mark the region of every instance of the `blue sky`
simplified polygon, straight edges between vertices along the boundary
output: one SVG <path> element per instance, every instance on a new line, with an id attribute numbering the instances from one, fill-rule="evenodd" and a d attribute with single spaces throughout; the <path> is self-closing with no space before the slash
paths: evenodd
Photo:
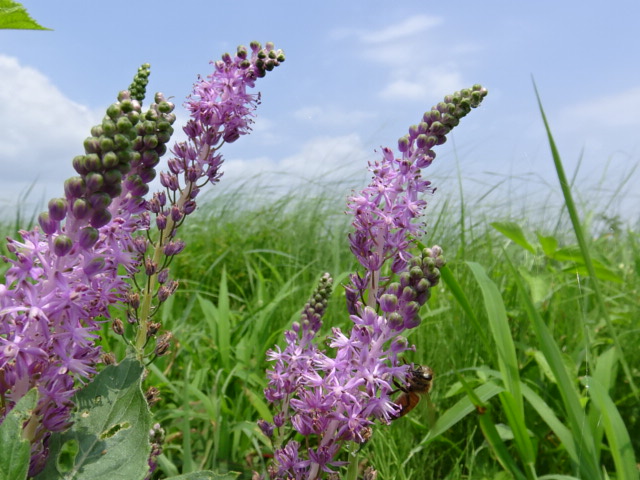
<path id="1" fill-rule="evenodd" d="M 61 195 L 63 179 L 73 175 L 70 158 L 82 152 L 82 141 L 142 62 L 152 63 L 150 92 L 162 91 L 180 105 L 198 75 L 210 72 L 208 61 L 253 40 L 272 41 L 286 52 L 287 61 L 256 85 L 263 95 L 253 133 L 227 148 L 223 186 L 260 174 L 262 184 L 289 185 L 311 180 L 353 179 L 353 188 L 359 187 L 368 162 L 381 145 L 395 146 L 398 137 L 446 94 L 479 82 L 490 90 L 484 104 L 461 122 L 448 143 L 441 147 L 431 171 L 440 201 L 457 192 L 456 176 L 459 170 L 467 196 L 503 207 L 523 199 L 528 203 L 547 204 L 558 189 L 531 81 L 534 76 L 569 175 L 582 159 L 578 179 L 582 198 L 593 206 L 601 198 L 606 201 L 622 183 L 624 193 L 610 210 L 637 222 L 640 175 L 632 170 L 640 161 L 640 47 L 639 1 L 512 1 L 468 2 L 329 0 L 314 2 L 147 1 L 25 0 L 23 4 L 37 21 L 54 31 L 0 31 L 0 207 L 7 213 L 31 183 L 37 181 L 33 201 Z"/>

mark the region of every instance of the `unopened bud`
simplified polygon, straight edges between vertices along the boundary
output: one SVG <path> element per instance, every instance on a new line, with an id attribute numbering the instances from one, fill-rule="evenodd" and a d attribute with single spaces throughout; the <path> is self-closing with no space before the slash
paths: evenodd
<path id="1" fill-rule="evenodd" d="M 73 246 L 73 242 L 68 236 L 64 234 L 60 234 L 55 238 L 53 248 L 55 254 L 60 257 L 67 255 L 71 250 Z"/>
<path id="2" fill-rule="evenodd" d="M 150 258 L 146 258 L 145 261 L 145 273 L 148 277 L 152 275 L 156 272 L 157 268 L 158 265 Z"/>

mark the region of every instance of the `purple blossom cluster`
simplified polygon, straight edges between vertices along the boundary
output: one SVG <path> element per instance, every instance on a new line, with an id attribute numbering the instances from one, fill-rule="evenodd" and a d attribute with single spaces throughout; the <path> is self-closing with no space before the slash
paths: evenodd
<path id="1" fill-rule="evenodd" d="M 186 216 L 196 210 L 195 198 L 204 183 L 218 181 L 222 159 L 216 150 L 225 142 L 231 142 L 250 131 L 252 113 L 259 101 L 259 95 L 246 93 L 256 80 L 284 60 L 284 55 L 270 44 L 263 48 L 254 41 L 249 52 L 240 46 L 235 57 L 225 54 L 207 79 L 198 81 L 186 105 L 193 116 L 185 128 L 189 141 L 175 145 L 168 173 L 162 173 L 160 180 L 166 189 L 147 201 L 148 185 L 156 176 L 156 168 L 173 132 L 174 106 L 158 93 L 154 102 L 144 113 L 141 106 L 148 75 L 148 65 L 143 65 L 129 90 L 120 93 L 118 101 L 110 106 L 102 123 L 94 127 L 84 143 L 85 154 L 73 158 L 73 167 L 79 175 L 65 181 L 64 197 L 52 199 L 33 230 L 20 232 L 22 240 L 8 239 L 7 249 L 12 257 L 1 257 L 9 264 L 4 284 L 0 284 L 0 422 L 30 388 L 38 388 L 39 404 L 25 428 L 25 436 L 32 444 L 30 475 L 35 475 L 44 467 L 50 435 L 68 428 L 73 395 L 77 387 L 92 378 L 102 352 L 96 341 L 103 322 L 112 318 L 114 305 L 126 304 L 128 323 L 137 325 L 136 350 L 141 357 L 149 339 L 158 332 L 160 326 L 150 321 L 154 308 L 176 290 L 177 283 L 168 279 L 168 261 L 184 248 L 184 243 L 175 238 L 175 232 Z M 154 354 L 161 355 L 167 352 L 171 335 L 168 331 L 158 338 Z M 116 333 L 125 334 L 123 321 L 116 314 L 112 324 Z M 159 233 L 157 239 L 152 242 L 150 232 L 152 215 Z M 141 290 L 135 276 L 146 277 Z M 151 245 L 153 254 L 146 255 Z"/>
<path id="2" fill-rule="evenodd" d="M 260 94 L 248 93 L 248 89 L 254 87 L 257 79 L 263 77 L 285 60 L 284 53 L 268 41 L 263 48 L 259 42 L 251 42 L 250 51 L 244 46 L 238 47 L 236 55 L 224 54 L 221 60 L 212 63 L 215 70 L 206 78 L 199 78 L 185 105 L 191 117 L 184 128 L 188 140 L 176 144 L 172 150 L 173 157 L 168 160 L 168 171 L 160 173 L 160 181 L 165 190 L 155 193 L 147 205 L 149 216 L 153 216 L 159 233 L 157 239 L 138 238 L 136 245 L 137 251 L 142 255 L 147 279 L 141 292 L 137 292 L 130 297 L 128 302 L 130 309 L 129 318 L 139 326 L 135 345 L 138 352 L 143 349 L 150 335 L 160 327 L 149 320 L 160 304 L 177 289 L 177 282 L 168 279 L 168 267 L 172 257 L 183 250 L 185 243 L 175 237 L 177 230 L 187 216 L 196 210 L 196 198 L 202 187 L 208 183 L 217 183 L 222 175 L 220 169 L 224 159 L 218 150 L 225 143 L 231 143 L 250 131 L 253 113 L 260 100 Z M 156 353 L 162 346 L 157 344 Z"/>
<path id="3" fill-rule="evenodd" d="M 382 160 L 369 166 L 374 178 L 370 185 L 348 200 L 355 230 L 350 236 L 351 249 L 365 271 L 351 275 L 351 285 L 345 286 L 348 309 L 353 326 L 349 335 L 334 327 L 328 339 L 328 351 L 322 350 L 319 335 L 332 281 L 327 273 L 303 310 L 301 320 L 285 333 L 286 346 L 283 351 L 277 346 L 268 352 L 268 359 L 275 363 L 267 373 L 269 381 L 265 396 L 278 409 L 272 423 L 259 422 L 263 431 L 274 443 L 274 462 L 267 471 L 271 479 L 299 479 L 338 478 L 337 468 L 345 464 L 338 455 L 345 445 L 359 445 L 367 441 L 373 433 L 372 427 L 376 421 L 387 424 L 398 416 L 401 409 L 391 398 L 394 382 L 406 383 L 410 366 L 400 362 L 400 355 L 412 348 L 402 333 L 420 324 L 419 309 L 429 298 L 431 288 L 438 283 L 444 260 L 440 247 L 426 248 L 416 257 L 409 252 L 424 227 L 416 222 L 426 206 L 420 195 L 435 190 L 421 176 L 421 169 L 430 165 L 435 157 L 432 147 L 444 143 L 447 133 L 473 108 L 478 106 L 487 92 L 479 85 L 448 97 L 424 115 L 421 123 L 410 128 L 408 134 L 399 140 L 400 159 L 389 148 L 383 149 Z M 292 431 L 298 435 L 294 440 L 284 441 Z M 305 440 L 305 448 L 298 439 L 301 435 Z"/>

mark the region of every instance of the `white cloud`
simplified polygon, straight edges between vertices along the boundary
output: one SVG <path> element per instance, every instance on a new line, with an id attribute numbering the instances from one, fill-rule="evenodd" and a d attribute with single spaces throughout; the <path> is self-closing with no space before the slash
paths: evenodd
<path id="1" fill-rule="evenodd" d="M 374 44 L 386 43 L 400 40 L 420 34 L 429 29 L 442 23 L 441 17 L 435 17 L 423 15 L 416 15 L 410 17 L 403 21 L 373 32 L 361 33 L 360 38 L 363 43 Z"/>
<path id="2" fill-rule="evenodd" d="M 369 112 L 348 110 L 332 105 L 314 105 L 301 108 L 295 111 L 293 114 L 294 119 L 311 122 L 315 126 L 340 128 L 340 129 L 361 127 L 363 123 L 367 122 L 375 118 L 376 114 Z"/>
<path id="3" fill-rule="evenodd" d="M 382 68 L 380 77 L 384 83 L 378 93 L 381 98 L 391 101 L 422 101 L 426 99 L 444 95 L 467 86 L 460 65 L 464 64 L 471 53 L 477 52 L 478 46 L 456 41 L 449 35 L 441 35 L 439 27 L 444 23 L 442 18 L 423 15 L 416 15 L 380 29 L 371 31 L 354 30 L 349 33 L 359 41 L 361 54 L 366 60 L 379 64 Z M 346 31 L 342 31 L 339 36 L 347 36 Z"/>
<path id="4" fill-rule="evenodd" d="M 589 100 L 566 106 L 559 111 L 556 118 L 550 118 L 551 129 L 559 138 L 569 140 L 574 144 L 584 149 L 587 155 L 598 157 L 600 164 L 614 152 L 622 154 L 616 157 L 615 161 L 628 166 L 637 157 L 640 146 L 638 139 L 638 132 L 640 128 L 640 86 L 616 93 L 595 97 Z"/>
<path id="5" fill-rule="evenodd" d="M 422 68 L 411 71 L 404 69 L 396 70 L 393 76 L 394 80 L 387 84 L 385 88 L 379 93 L 380 97 L 389 100 L 419 100 L 423 101 L 437 99 L 465 87 L 461 73 L 454 68 L 439 67 L 435 68 Z"/>
<path id="6" fill-rule="evenodd" d="M 64 96 L 45 75 L 34 69 L 20 64 L 16 58 L 0 55 L 0 167 L 3 173 L 0 177 L 0 202 L 15 204 L 15 199 L 37 180 L 37 195 L 59 196 L 62 192 L 62 182 L 75 173 L 70 165 L 73 156 L 83 152 L 82 141 L 89 133 L 90 127 L 99 121 L 100 115 Z M 40 202 L 40 197 L 31 199 Z"/>
<path id="7" fill-rule="evenodd" d="M 636 132 L 640 129 L 640 117 L 638 113 L 640 109 L 640 86 L 615 94 L 597 97 L 590 100 L 566 107 L 560 113 L 560 124 L 571 129 L 581 129 L 585 127 L 592 129 L 603 129 L 634 128 Z"/>
<path id="8" fill-rule="evenodd" d="M 334 184 L 342 181 L 351 186 L 358 186 L 365 177 L 367 162 L 375 158 L 375 152 L 369 151 L 356 133 L 343 136 L 321 136 L 314 138 L 303 144 L 298 152 L 283 158 L 259 157 L 246 159 L 227 157 L 223 169 L 225 173 L 223 182 L 233 185 L 246 181 L 251 182 L 255 181 L 262 185 L 268 185 L 270 189 L 286 191 L 300 185 L 309 185 L 309 181 L 318 185 Z"/>

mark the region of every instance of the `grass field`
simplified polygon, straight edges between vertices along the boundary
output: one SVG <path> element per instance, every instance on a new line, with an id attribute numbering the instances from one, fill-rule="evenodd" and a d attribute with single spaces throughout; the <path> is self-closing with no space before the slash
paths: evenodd
<path id="1" fill-rule="evenodd" d="M 421 241 L 442 246 L 449 262 L 443 280 L 421 313 L 423 322 L 408 338 L 418 348 L 408 361 L 432 366 L 437 376 L 430 399 L 390 426 L 378 426 L 371 441 L 360 452 L 364 464 L 374 465 L 382 479 L 534 478 L 552 474 L 598 479 L 605 468 L 612 478 L 635 478 L 640 439 L 635 433 L 640 426 L 637 386 L 640 380 L 638 277 L 640 273 L 640 244 L 637 232 L 614 223 L 598 232 L 584 224 L 586 241 L 595 266 L 596 279 L 590 278 L 569 217 L 551 227 L 541 217 L 539 229 L 529 218 L 524 233 L 493 209 L 476 210 L 453 200 L 430 212 L 428 237 Z M 295 193 L 260 203 L 239 191 L 213 197 L 181 234 L 189 245 L 172 266 L 182 288 L 162 309 L 162 322 L 178 340 L 170 355 L 153 364 L 146 383 L 160 387 L 162 400 L 155 408 L 156 418 L 168 433 L 157 477 L 203 469 L 244 472 L 245 479 L 270 456 L 270 446 L 254 422 L 270 415 L 261 391 L 265 386 L 266 350 L 282 340 L 282 332 L 292 324 L 323 271 L 331 272 L 338 286 L 355 267 L 346 236 L 349 229 L 342 198 L 327 194 L 312 199 Z M 325 335 L 332 326 L 348 327 L 343 289 L 336 287 L 325 320 Z M 112 349 L 123 351 L 123 345 L 106 330 Z M 623 358 L 636 385 L 632 385 L 621 364 Z M 582 212 L 584 217 L 596 217 L 598 212 Z"/>
<path id="2" fill-rule="evenodd" d="M 488 479 L 637 478 L 640 452 L 640 404 L 639 400 L 640 366 L 640 236 L 609 211 L 571 211 L 570 196 L 563 206 L 545 206 L 545 216 L 527 212 L 540 212 L 541 205 L 529 205 L 515 219 L 488 204 L 478 205 L 438 190 L 449 199 L 428 213 L 428 234 L 420 243 L 442 245 L 448 262 L 439 285 L 421 312 L 422 322 L 408 337 L 417 350 L 406 361 L 432 366 L 436 376 L 433 392 L 411 413 L 388 426 L 378 425 L 371 440 L 361 450 L 362 467 L 374 465 L 380 479 Z M 342 284 L 357 266 L 346 239 L 350 228 L 340 188 L 330 188 L 311 197 L 296 191 L 266 200 L 245 185 L 213 196 L 183 228 L 180 235 L 189 245 L 172 263 L 173 276 L 180 281 L 180 289 L 161 309 L 163 327 L 173 332 L 176 341 L 170 354 L 151 365 L 145 384 L 159 387 L 162 399 L 153 409 L 167 436 L 154 479 L 204 469 L 241 472 L 241 478 L 251 478 L 252 470 L 264 471 L 271 454 L 270 444 L 255 424 L 258 419 L 272 417 L 262 392 L 266 385 L 266 351 L 282 339 L 324 271 L 333 275 L 335 287 L 324 322 L 324 336 L 334 326 L 349 327 Z M 125 345 L 105 326 L 103 344 L 122 358 Z M 15 225 L 4 225 L 5 233 L 12 234 Z"/>

